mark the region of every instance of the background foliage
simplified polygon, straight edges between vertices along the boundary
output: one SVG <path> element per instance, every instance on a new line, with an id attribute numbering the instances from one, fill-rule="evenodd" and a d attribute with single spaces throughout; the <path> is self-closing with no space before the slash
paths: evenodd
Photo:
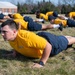
<path id="1" fill-rule="evenodd" d="M 38 9 L 43 13 L 45 13 L 49 11 L 55 11 L 56 10 L 59 14 L 63 13 L 61 14 L 66 14 L 66 13 L 71 11 L 75 11 L 75 0 L 58 0 L 58 4 L 55 4 L 50 1 L 51 0 L 47 1 L 43 0 L 44 1 L 34 3 L 34 0 L 27 0 L 25 3 L 21 4 L 19 3 L 17 4 L 18 8 L 18 12 L 24 14 L 34 14 L 37 9 L 38 11 Z"/>

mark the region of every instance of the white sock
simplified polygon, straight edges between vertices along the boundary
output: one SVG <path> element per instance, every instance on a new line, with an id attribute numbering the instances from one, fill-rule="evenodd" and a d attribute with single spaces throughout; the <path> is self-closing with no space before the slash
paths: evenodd
<path id="1" fill-rule="evenodd" d="M 59 28 L 61 26 L 58 24 L 53 24 L 53 28 Z"/>
<path id="2" fill-rule="evenodd" d="M 58 16 L 61 16 L 59 13 Z"/>
<path id="3" fill-rule="evenodd" d="M 66 20 L 69 18 L 65 17 L 63 18 Z"/>
<path id="4" fill-rule="evenodd" d="M 42 19 L 36 19 L 40 22 L 45 21 Z"/>

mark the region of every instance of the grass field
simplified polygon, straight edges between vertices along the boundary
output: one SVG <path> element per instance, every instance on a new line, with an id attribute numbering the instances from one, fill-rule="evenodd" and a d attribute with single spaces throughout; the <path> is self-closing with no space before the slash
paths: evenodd
<path id="1" fill-rule="evenodd" d="M 36 59 L 28 58 L 19 54 L 18 55 L 16 58 L 10 57 L 12 56 L 8 57 L 4 56 L 4 54 L 10 53 L 10 52 L 12 49 L 8 43 L 9 42 L 5 42 L 2 38 L 0 34 L 0 75 L 75 75 L 75 45 L 72 46 L 72 48 L 69 48 L 65 51 L 64 51 L 57 55 L 53 57 L 50 57 L 47 62 L 45 66 L 44 67 L 39 69 L 35 68 L 36 69 L 31 68 L 31 64 L 32 65 L 34 61 L 39 61 L 39 59 Z M 64 28 L 62 32 L 60 30 L 56 29 L 51 29 L 45 31 L 58 35 L 68 35 L 75 36 L 75 28 Z M 36 17 L 32 15 L 28 15 L 31 16 L 33 18 L 34 18 Z"/>

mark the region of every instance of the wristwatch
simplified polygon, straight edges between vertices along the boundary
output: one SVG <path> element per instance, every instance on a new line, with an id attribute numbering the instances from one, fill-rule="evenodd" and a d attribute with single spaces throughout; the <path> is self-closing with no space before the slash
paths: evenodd
<path id="1" fill-rule="evenodd" d="M 38 63 L 43 66 L 44 66 L 44 63 L 41 61 Z"/>

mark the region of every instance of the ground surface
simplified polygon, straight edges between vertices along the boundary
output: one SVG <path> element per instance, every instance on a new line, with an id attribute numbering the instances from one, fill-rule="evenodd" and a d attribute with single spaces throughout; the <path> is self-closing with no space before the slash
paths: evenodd
<path id="1" fill-rule="evenodd" d="M 9 53 L 12 49 L 8 43 L 9 42 L 4 42 L 4 41 L 1 36 L 0 34 L 0 75 L 75 75 L 75 48 L 74 50 L 75 46 L 74 44 L 72 47 L 73 48 L 69 48 L 65 51 L 64 51 L 57 55 L 53 57 L 49 58 L 46 64 L 43 68 L 38 69 L 34 69 L 30 68 L 34 61 L 38 61 L 40 59 L 31 59 L 21 55 L 19 55 L 15 58 L 11 57 L 12 56 L 8 57 L 7 57 L 3 55 Z M 60 30 L 56 29 L 51 29 L 45 31 L 58 35 L 68 35 L 75 36 L 75 28 L 64 28 L 62 32 Z M 28 15 L 31 16 L 34 20 L 35 16 L 33 15 Z"/>

